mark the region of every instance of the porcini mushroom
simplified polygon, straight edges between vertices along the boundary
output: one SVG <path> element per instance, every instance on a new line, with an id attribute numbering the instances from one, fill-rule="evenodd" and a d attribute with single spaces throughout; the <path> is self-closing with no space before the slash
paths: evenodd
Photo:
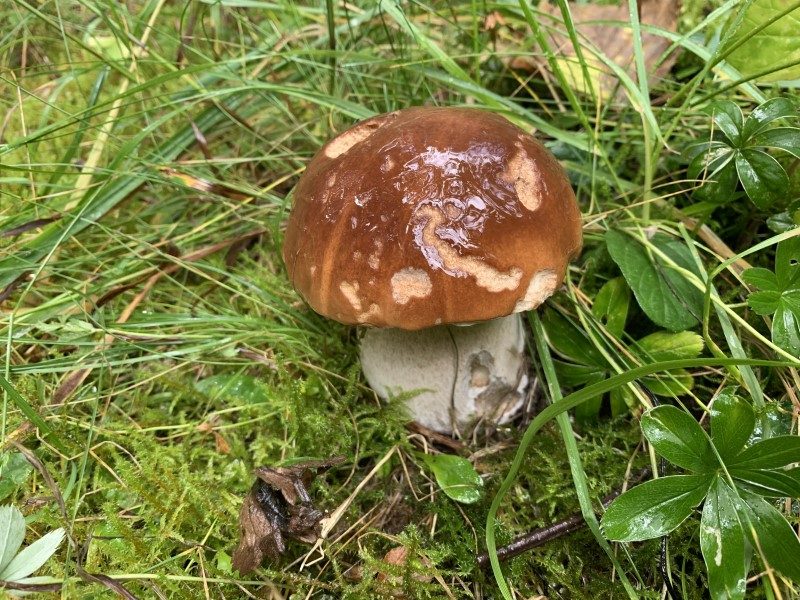
<path id="1" fill-rule="evenodd" d="M 362 369 L 371 387 L 384 399 L 406 392 L 419 391 L 406 403 L 413 419 L 434 430 L 449 432 L 480 416 L 500 422 L 520 406 L 527 381 L 521 312 L 536 308 L 561 285 L 569 259 L 578 253 L 582 243 L 580 213 L 565 172 L 543 145 L 501 116 L 479 109 L 415 107 L 380 115 L 357 124 L 328 142 L 313 158 L 296 186 L 283 249 L 284 258 L 293 286 L 316 312 L 340 322 L 365 326 L 361 344 Z"/>

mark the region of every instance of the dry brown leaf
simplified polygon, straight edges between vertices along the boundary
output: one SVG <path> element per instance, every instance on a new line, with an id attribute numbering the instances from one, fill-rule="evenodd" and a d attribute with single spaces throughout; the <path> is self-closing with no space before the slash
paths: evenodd
<path id="1" fill-rule="evenodd" d="M 628 73 L 633 80 L 637 79 L 634 61 L 633 34 L 630 27 L 605 24 L 600 21 L 629 21 L 628 8 L 626 1 L 618 6 L 570 3 L 570 11 L 593 79 L 592 86 L 606 99 L 610 98 L 617 88 L 618 80 L 610 69 L 594 58 L 590 48 L 595 47 Z M 549 42 L 571 84 L 578 90 L 585 88 L 583 77 L 572 43 L 564 30 L 561 12 L 557 5 L 546 0 L 537 7 L 540 12 L 553 17 L 552 23 L 558 31 L 549 31 Z M 657 66 L 656 62 L 670 46 L 670 41 L 663 37 L 643 31 L 642 44 L 649 82 L 651 86 L 668 74 L 676 59 L 676 52 L 671 53 L 667 59 Z M 644 25 L 649 25 L 672 31 L 676 28 L 680 5 L 680 0 L 643 0 L 639 5 L 640 22 Z M 550 68 L 543 56 L 515 56 L 509 60 L 509 66 L 515 69 L 531 71 Z M 506 50 L 513 51 L 509 44 Z"/>
<path id="2" fill-rule="evenodd" d="M 264 558 L 277 559 L 286 549 L 284 536 L 308 543 L 316 541 L 319 535 L 321 518 L 325 515 L 314 506 L 307 489 L 318 471 L 343 463 L 345 458 L 340 456 L 329 460 L 305 461 L 289 467 L 260 467 L 255 470 L 257 479 L 245 498 L 240 513 L 240 541 L 233 554 L 232 565 L 243 575 L 259 567 Z"/>
<path id="3" fill-rule="evenodd" d="M 407 547 L 403 546 L 398 546 L 389 550 L 383 558 L 383 562 L 393 567 L 392 572 L 396 573 L 399 567 L 401 571 L 405 566 L 409 559 L 409 551 Z M 399 585 L 403 580 L 395 575 L 394 576 L 382 571 L 377 574 L 377 581 L 384 582 L 394 585 Z M 424 583 L 430 582 L 433 577 L 417 573 L 412 577 L 418 581 Z M 430 562 L 426 557 L 422 556 L 417 559 L 427 568 L 433 568 Z"/>

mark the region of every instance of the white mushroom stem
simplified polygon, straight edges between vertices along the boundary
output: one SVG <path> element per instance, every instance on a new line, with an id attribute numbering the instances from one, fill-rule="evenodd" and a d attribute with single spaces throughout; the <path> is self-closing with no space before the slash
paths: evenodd
<path id="1" fill-rule="evenodd" d="M 492 423 L 501 423 L 507 420 L 521 407 L 528 381 L 525 351 L 525 333 L 519 313 L 509 316 L 468 326 L 444 325 L 417 331 L 407 331 L 396 329 L 367 329 L 361 341 L 361 359 L 363 372 L 372 389 L 385 400 L 404 394 L 414 395 L 405 402 L 411 418 L 428 428 L 451 434 L 480 418 Z"/>

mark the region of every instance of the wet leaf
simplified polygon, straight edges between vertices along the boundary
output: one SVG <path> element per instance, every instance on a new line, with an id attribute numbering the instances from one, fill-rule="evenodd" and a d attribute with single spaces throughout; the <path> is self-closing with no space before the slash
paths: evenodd
<path id="1" fill-rule="evenodd" d="M 776 159 L 762 151 L 749 148 L 737 152 L 735 160 L 737 173 L 746 193 L 756 206 L 762 209 L 766 209 L 776 202 L 782 199 L 789 190 L 789 179 L 784 169 Z"/>
<path id="2" fill-rule="evenodd" d="M 611 230 L 606 233 L 606 244 L 611 257 L 618 265 L 642 309 L 653 322 L 672 331 L 688 329 L 698 324 L 698 316 L 702 314 L 702 293 L 696 288 L 680 273 L 653 255 L 640 243 L 630 236 L 620 231 Z M 653 244 L 680 266 L 692 270 L 693 262 L 688 250 L 683 243 L 665 236 L 658 235 L 653 238 Z"/>
<path id="3" fill-rule="evenodd" d="M 655 538 L 667 534 L 680 525 L 703 500 L 711 483 L 711 475 L 675 475 L 652 480 L 639 485 L 627 491 L 613 501 L 602 518 L 601 524 L 605 534 L 609 539 L 617 541 L 638 541 Z"/>
<path id="4" fill-rule="evenodd" d="M 621 338 L 628 315 L 631 294 L 630 290 L 623 277 L 617 277 L 606 282 L 596 295 L 592 308 L 593 315 L 604 323 L 609 332 L 616 336 Z"/>
<path id="5" fill-rule="evenodd" d="M 198 381 L 195 385 L 197 390 L 209 396 L 215 396 L 236 399 L 248 404 L 255 404 L 262 403 L 267 401 L 266 391 L 264 387 L 256 378 L 242 374 L 216 375 Z"/>
<path id="6" fill-rule="evenodd" d="M 727 462 L 732 459 L 741 451 L 752 434 L 755 427 L 755 414 L 750 404 L 745 400 L 737 396 L 730 390 L 723 390 L 714 401 L 710 413 L 711 440 L 723 461 Z"/>
<path id="7" fill-rule="evenodd" d="M 749 294 L 748 304 L 757 314 L 766 315 L 774 313 L 772 333 L 773 342 L 788 352 L 800 357 L 800 235 L 780 242 L 777 247 L 774 272 L 761 268 L 752 268 L 743 273 L 744 281 L 760 290 Z"/>
<path id="8" fill-rule="evenodd" d="M 677 466 L 695 472 L 706 472 L 716 468 L 718 464 L 713 453 L 710 440 L 693 416 L 685 411 L 673 406 L 663 405 L 650 410 L 642 416 L 641 427 L 645 436 L 658 453 Z"/>
<path id="9" fill-rule="evenodd" d="M 455 501 L 467 504 L 475 503 L 479 500 L 483 492 L 483 480 L 477 472 L 471 462 L 465 458 L 459 456 L 447 454 L 439 454 L 437 455 L 424 455 L 424 461 L 433 473 L 439 486 L 446 495 Z"/>
<path id="10" fill-rule="evenodd" d="M 731 468 L 729 472 L 739 483 L 745 483 L 749 489 L 762 496 L 772 498 L 800 498 L 800 467 L 787 470 L 755 470 Z"/>
<path id="11" fill-rule="evenodd" d="M 700 543 L 709 578 L 709 590 L 711 598 L 715 600 L 734 600 L 744 597 L 748 566 L 746 556 L 744 529 L 736 511 L 736 506 L 740 499 L 721 477 L 717 477 L 711 487 L 703 509 L 700 530 Z"/>
<path id="12" fill-rule="evenodd" d="M 706 107 L 703 111 L 711 116 L 715 124 L 728 140 L 729 144 L 733 146 L 739 146 L 741 139 L 741 132 L 744 125 L 744 120 L 742 112 L 738 105 L 732 101 L 727 99 L 713 102 Z"/>
<path id="13" fill-rule="evenodd" d="M 768 470 L 781 468 L 794 463 L 800 462 L 800 436 L 794 435 L 785 435 L 764 439 L 747 448 L 727 463 L 729 467 L 740 469 L 761 469 Z"/>
<path id="14" fill-rule="evenodd" d="M 330 468 L 343 462 L 345 457 L 335 457 L 329 460 L 304 461 L 288 467 L 260 467 L 255 470 L 257 478 L 244 500 L 240 513 L 240 541 L 233 554 L 232 565 L 241 574 L 249 573 L 259 567 L 265 557 L 275 561 L 286 550 L 285 537 L 310 543 L 316 540 L 319 532 L 320 521 L 325 515 L 313 505 L 308 489 L 318 470 Z"/>
<path id="15" fill-rule="evenodd" d="M 741 495 L 745 502 L 738 505 L 737 510 L 742 521 L 748 519 L 752 525 L 751 538 L 758 552 L 769 565 L 780 573 L 796 582 L 800 582 L 800 542 L 795 532 L 784 516 L 771 504 L 754 494 L 742 490 Z"/>

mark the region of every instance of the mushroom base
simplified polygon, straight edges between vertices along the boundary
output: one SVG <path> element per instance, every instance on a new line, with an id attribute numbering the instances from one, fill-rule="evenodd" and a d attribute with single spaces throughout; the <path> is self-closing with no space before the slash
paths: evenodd
<path id="1" fill-rule="evenodd" d="M 446 325 L 415 331 L 392 329 L 367 329 L 363 335 L 360 348 L 362 368 L 369 385 L 384 400 L 404 394 L 414 395 L 405 402 L 411 418 L 422 425 L 443 433 L 454 434 L 478 419 L 493 423 L 502 423 L 512 417 L 522 405 L 528 381 L 525 348 L 525 333 L 519 313 L 505 317 L 468 326 Z"/>

